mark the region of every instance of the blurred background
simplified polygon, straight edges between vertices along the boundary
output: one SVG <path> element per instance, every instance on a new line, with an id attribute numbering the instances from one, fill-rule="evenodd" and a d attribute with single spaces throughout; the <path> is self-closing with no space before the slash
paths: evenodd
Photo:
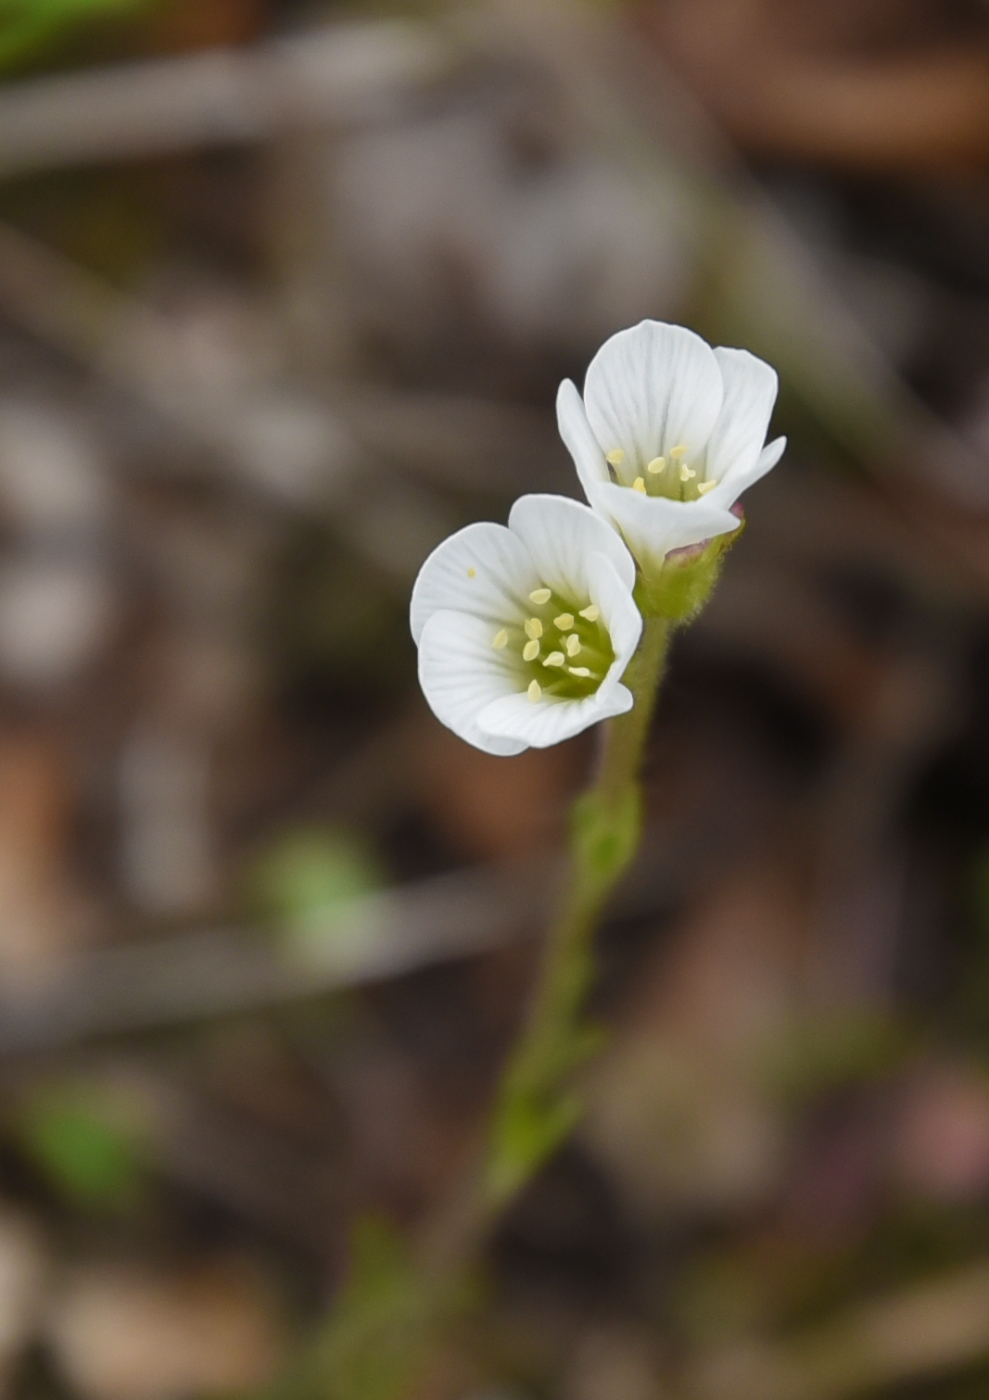
<path id="1" fill-rule="evenodd" d="M 608 1041 L 585 1080 L 587 1119 L 498 1230 L 485 1292 L 418 1381 L 417 1400 L 977 1400 L 989 1392 L 989 19 L 985 0 L 523 0 L 458 8 L 286 0 L 1 0 L 0 57 L 0 1395 L 58 1400 L 153 1400 L 292 1392 L 293 1365 L 346 1277 L 353 1220 L 374 1215 L 407 1230 L 441 1211 L 483 1129 L 499 1066 L 523 1007 L 571 799 L 593 764 L 594 735 L 507 761 L 472 751 L 434 721 L 418 693 L 406 601 L 419 563 L 444 535 L 473 519 L 501 519 L 521 491 L 578 491 L 554 424 L 554 391 L 612 332 L 647 315 L 687 323 L 713 342 L 749 347 L 779 368 L 785 462 L 746 498 L 748 525 L 708 609 L 677 641 L 649 752 L 647 840 L 601 931 L 594 1010 Z"/>

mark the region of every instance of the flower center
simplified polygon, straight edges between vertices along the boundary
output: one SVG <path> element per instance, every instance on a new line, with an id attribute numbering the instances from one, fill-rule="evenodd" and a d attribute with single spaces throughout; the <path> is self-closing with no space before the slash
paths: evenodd
<path id="1" fill-rule="evenodd" d="M 615 482 L 649 496 L 659 496 L 679 501 L 693 501 L 704 495 L 716 485 L 716 481 L 704 479 L 704 468 L 697 462 L 691 465 L 688 445 L 680 443 L 670 448 L 665 456 L 656 456 L 645 462 L 630 458 L 622 448 L 614 448 L 605 455 L 611 479 Z"/>
<path id="2" fill-rule="evenodd" d="M 519 674 L 519 689 L 525 691 L 533 702 L 544 700 L 579 700 L 595 693 L 616 658 L 609 635 L 600 618 L 600 610 L 588 599 L 579 600 L 567 599 L 548 587 L 539 587 L 528 594 L 525 621 L 509 623 L 494 635 L 491 642 L 495 649 L 504 651 Z"/>

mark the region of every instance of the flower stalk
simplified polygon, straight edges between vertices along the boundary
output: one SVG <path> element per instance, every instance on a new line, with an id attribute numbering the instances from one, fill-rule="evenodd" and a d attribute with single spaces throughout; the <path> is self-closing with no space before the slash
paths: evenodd
<path id="1" fill-rule="evenodd" d="M 665 618 L 648 618 L 641 643 L 624 677 L 636 700 L 631 710 L 606 722 L 598 773 L 592 786 L 575 801 L 571 814 L 571 845 L 561 904 L 547 935 L 529 1010 L 502 1079 L 489 1150 L 487 1181 L 492 1209 L 502 1210 L 568 1135 L 579 1117 L 579 1102 L 569 1083 L 574 1070 L 596 1047 L 600 1037 L 582 1015 L 593 974 L 592 938 L 606 899 L 637 853 L 642 826 L 641 759 L 666 661 L 672 626 Z"/>

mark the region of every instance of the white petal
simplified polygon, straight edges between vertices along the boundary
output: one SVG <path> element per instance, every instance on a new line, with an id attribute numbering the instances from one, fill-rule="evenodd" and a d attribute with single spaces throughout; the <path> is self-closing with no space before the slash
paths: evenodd
<path id="1" fill-rule="evenodd" d="M 442 542 L 426 559 L 415 582 L 410 607 L 411 633 L 418 644 L 427 619 L 438 610 L 451 609 L 472 614 L 499 628 L 525 611 L 528 593 L 539 584 L 529 556 L 522 542 L 505 527 L 489 522 L 480 522 L 466 527 Z"/>
<path id="2" fill-rule="evenodd" d="M 461 612 L 443 611 L 434 612 L 423 625 L 419 641 L 419 680 L 428 704 L 438 719 L 467 742 L 492 754 L 509 755 L 521 752 L 527 743 L 506 735 L 499 737 L 479 728 L 477 717 L 492 701 L 515 693 L 519 683 L 510 661 L 503 653 L 492 648 L 490 623 Z"/>
<path id="3" fill-rule="evenodd" d="M 589 593 L 592 600 L 600 609 L 601 618 L 609 634 L 616 659 L 608 676 L 621 677 L 638 644 L 643 626 L 641 615 L 626 581 L 620 578 L 608 558 L 599 553 L 592 553 L 588 559 Z"/>
<path id="4" fill-rule="evenodd" d="M 580 394 L 571 380 L 565 380 L 560 385 L 557 397 L 557 418 L 560 435 L 574 461 L 579 479 L 586 494 L 593 482 L 610 480 L 603 450 L 591 430 Z"/>
<path id="5" fill-rule="evenodd" d="M 559 701 L 545 700 L 532 703 L 525 694 L 508 696 L 490 703 L 478 716 L 478 723 L 492 735 L 540 748 L 547 747 L 576 735 L 591 725 L 611 716 L 626 712 L 634 702 L 632 694 L 625 686 L 619 684 L 609 688 L 604 696 L 601 691 L 580 701 Z"/>
<path id="6" fill-rule="evenodd" d="M 629 591 L 635 586 L 635 563 L 617 533 L 587 506 L 562 496 L 533 494 L 519 498 L 512 507 L 509 517 L 509 528 L 525 546 L 542 581 L 575 600 L 588 595 L 590 583 L 588 560 L 593 552 L 603 554 L 611 563 Z"/>
<path id="7" fill-rule="evenodd" d="M 719 488 L 692 502 L 677 502 L 664 497 L 653 497 L 609 483 L 596 489 L 595 507 L 613 520 L 642 566 L 658 563 L 671 549 L 683 547 L 735 530 L 739 523 L 719 496 Z"/>
<path id="8" fill-rule="evenodd" d="M 768 364 L 746 351 L 721 347 L 713 351 L 722 372 L 724 387 L 724 402 L 708 444 L 706 467 L 708 479 L 723 480 L 738 473 L 744 475 L 754 466 L 763 447 L 778 389 L 778 376 Z"/>
<path id="9" fill-rule="evenodd" d="M 584 401 L 590 427 L 605 453 L 619 447 L 641 467 L 657 455 L 666 455 L 673 446 L 685 444 L 693 457 L 703 451 L 721 409 L 723 395 L 722 376 L 714 353 L 704 340 L 686 328 L 648 320 L 607 340 L 590 363 L 585 380 Z"/>
<path id="10" fill-rule="evenodd" d="M 786 438 L 782 437 L 775 440 L 764 448 L 756 460 L 747 471 L 732 474 L 719 483 L 708 493 L 706 500 L 728 509 L 736 502 L 741 495 L 765 475 L 777 464 L 786 446 Z"/>

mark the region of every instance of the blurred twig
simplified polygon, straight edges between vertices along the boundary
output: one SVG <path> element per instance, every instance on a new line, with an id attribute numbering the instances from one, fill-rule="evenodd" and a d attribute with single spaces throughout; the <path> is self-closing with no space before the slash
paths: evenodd
<path id="1" fill-rule="evenodd" d="M 354 900 L 329 923 L 321 950 L 302 953 L 278 945 L 277 930 L 233 928 L 189 932 L 145 944 L 103 948 L 53 964 L 42 978 L 0 988 L 0 1052 L 9 1054 L 65 1044 L 95 1033 L 128 1031 L 315 995 L 336 989 L 391 978 L 449 957 L 465 956 L 501 944 L 539 920 L 549 882 L 543 865 L 507 872 L 488 869 L 434 878 L 412 887 Z"/>
<path id="2" fill-rule="evenodd" d="M 410 90 L 441 73 L 448 59 L 435 31 L 421 24 L 386 21 L 324 28 L 250 49 L 209 51 L 178 58 L 31 80 L 8 86 L 0 95 L 0 174 L 8 175 L 87 162 L 138 158 L 217 145 L 255 143 L 298 128 L 359 123 L 385 114 Z"/>
<path id="3" fill-rule="evenodd" d="M 986 1355 L 989 1350 L 989 1266 L 981 1262 L 967 1270 L 858 1307 L 816 1333 L 787 1344 L 743 1343 L 701 1363 L 686 1392 L 698 1400 L 837 1400 L 883 1387 L 919 1380 L 961 1367 Z"/>

